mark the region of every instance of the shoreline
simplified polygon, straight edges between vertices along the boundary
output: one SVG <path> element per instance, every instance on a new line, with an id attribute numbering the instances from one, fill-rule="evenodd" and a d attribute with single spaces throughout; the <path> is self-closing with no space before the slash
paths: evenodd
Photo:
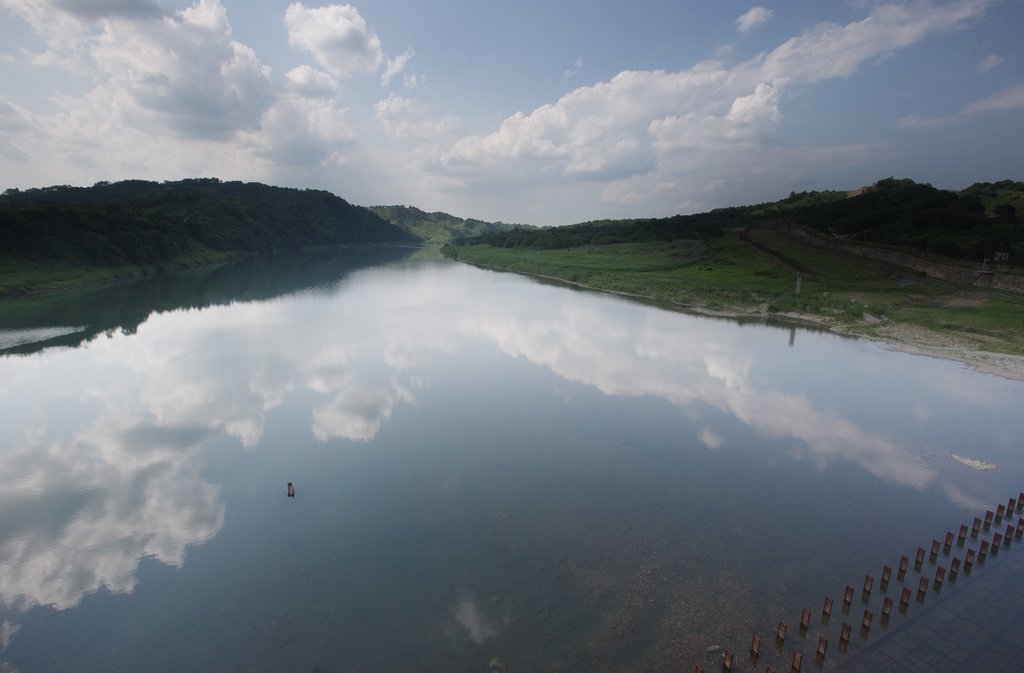
<path id="1" fill-rule="evenodd" d="M 959 362 L 978 372 L 1011 380 L 1024 381 L 1024 356 L 985 350 L 949 334 L 936 332 L 913 325 L 873 319 L 851 324 L 836 322 L 817 315 L 793 313 L 771 313 L 763 306 L 744 309 L 710 310 L 697 305 L 691 305 L 642 294 L 603 288 L 551 275 L 507 270 L 457 259 L 462 263 L 493 271 L 506 272 L 555 282 L 577 288 L 651 302 L 694 315 L 735 320 L 747 319 L 785 323 L 795 326 L 815 328 L 837 335 L 868 340 L 881 344 L 888 349 L 909 354 Z M 871 333 L 858 330 L 857 325 L 874 328 Z"/>
<path id="2" fill-rule="evenodd" d="M 1011 380 L 1024 381 L 1024 356 L 987 351 L 948 335 L 934 332 L 910 325 L 902 324 L 890 324 L 885 327 L 887 334 L 876 336 L 853 333 L 853 335 L 881 343 L 894 350 L 910 354 L 931 357 L 960 362 L 979 372 Z"/>

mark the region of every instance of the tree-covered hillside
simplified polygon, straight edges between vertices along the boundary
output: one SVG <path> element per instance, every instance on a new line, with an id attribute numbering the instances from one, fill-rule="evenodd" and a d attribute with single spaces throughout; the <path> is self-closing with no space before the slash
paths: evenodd
<path id="1" fill-rule="evenodd" d="M 790 212 L 789 216 L 794 223 L 847 239 L 930 253 L 950 258 L 976 261 L 991 260 L 1000 252 L 1009 255 L 1018 263 L 1024 263 L 1024 227 L 1015 207 L 1008 202 L 1018 194 L 1024 196 L 1024 183 L 1005 182 L 993 184 L 980 183 L 960 192 L 942 190 L 910 180 L 887 178 L 847 199 L 830 201 Z M 985 194 L 987 204 L 979 194 Z"/>
<path id="2" fill-rule="evenodd" d="M 562 249 L 583 246 L 696 239 L 705 240 L 718 236 L 725 229 L 760 228 L 795 226 L 813 229 L 834 238 L 883 245 L 899 249 L 973 261 L 999 259 L 1024 266 L 1024 226 L 1015 203 L 1024 203 L 1024 183 L 1008 181 L 976 184 L 960 192 L 942 190 L 910 180 L 887 178 L 868 188 L 849 193 L 832 191 L 795 193 L 777 202 L 713 210 L 705 213 L 664 218 L 600 221 L 538 229 L 516 229 L 468 238 L 463 243 L 507 248 Z"/>
<path id="3" fill-rule="evenodd" d="M 696 215 L 678 215 L 666 218 L 591 221 L 566 226 L 538 228 L 516 227 L 510 230 L 485 234 L 456 241 L 460 244 L 481 244 L 508 248 L 555 249 L 576 247 L 586 245 L 605 245 L 617 243 L 668 241 L 679 239 L 706 239 L 720 236 L 723 226 L 734 226 L 743 209 L 727 208 Z"/>
<path id="4" fill-rule="evenodd" d="M 213 178 L 160 183 L 134 180 L 83 187 L 58 186 L 26 190 L 8 189 L 0 198 L 0 252 L 16 258 L 30 257 L 47 261 L 104 266 L 129 265 L 159 266 L 203 249 L 227 253 L 243 253 L 319 246 L 408 244 L 420 242 L 415 235 L 327 191 L 273 187 L 257 183 L 225 182 Z"/>
<path id="5" fill-rule="evenodd" d="M 399 205 L 374 206 L 369 209 L 382 218 L 399 226 L 429 242 L 444 243 L 457 238 L 507 230 L 517 226 L 498 222 L 488 222 L 471 218 L 467 219 L 457 217 L 444 212 L 435 212 L 429 213 L 415 207 Z"/>

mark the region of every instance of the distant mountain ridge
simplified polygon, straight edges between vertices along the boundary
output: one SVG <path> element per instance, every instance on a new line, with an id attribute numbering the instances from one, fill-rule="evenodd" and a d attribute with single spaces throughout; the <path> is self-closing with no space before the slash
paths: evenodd
<path id="1" fill-rule="evenodd" d="M 502 222 L 490 222 L 469 218 L 462 218 L 443 212 L 426 212 L 413 206 L 391 205 L 389 206 L 374 206 L 369 209 L 382 218 L 402 227 L 408 231 L 431 243 L 444 243 L 456 238 L 510 230 L 519 227 L 533 228 L 528 225 L 507 224 Z"/>

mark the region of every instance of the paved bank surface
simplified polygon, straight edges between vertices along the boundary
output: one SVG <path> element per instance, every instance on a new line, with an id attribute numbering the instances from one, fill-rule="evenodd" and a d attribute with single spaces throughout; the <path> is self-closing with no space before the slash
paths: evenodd
<path id="1" fill-rule="evenodd" d="M 841 673 L 950 673 L 1024 671 L 1024 545 L 1016 540 L 1010 548 L 1005 548 L 995 557 L 989 556 L 983 567 L 976 566 L 970 577 L 962 575 L 956 587 L 908 618 L 906 622 L 842 663 L 837 669 Z"/>

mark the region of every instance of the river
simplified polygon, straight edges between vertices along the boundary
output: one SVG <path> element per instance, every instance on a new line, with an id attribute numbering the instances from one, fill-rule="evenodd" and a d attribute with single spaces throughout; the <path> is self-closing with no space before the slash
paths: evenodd
<path id="1" fill-rule="evenodd" d="M 16 304 L 0 321 L 0 671 L 670 671 L 715 666 L 716 647 L 745 651 L 754 633 L 772 634 L 779 619 L 795 623 L 801 611 L 855 583 L 1024 490 L 1024 383 L 978 373 L 959 363 L 894 352 L 875 343 L 797 328 L 708 318 L 448 262 L 418 260 L 401 251 L 262 260 Z"/>

